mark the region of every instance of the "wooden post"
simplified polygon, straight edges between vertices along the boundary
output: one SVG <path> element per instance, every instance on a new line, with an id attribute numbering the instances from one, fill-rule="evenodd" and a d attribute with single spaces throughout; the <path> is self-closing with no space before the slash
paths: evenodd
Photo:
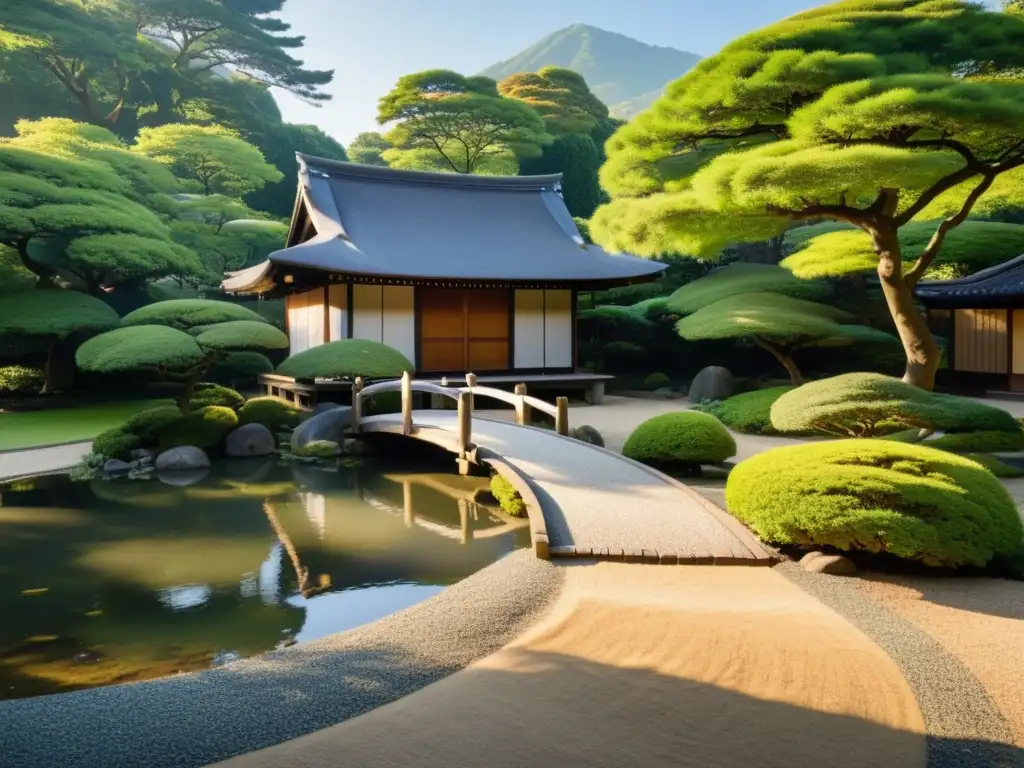
<path id="1" fill-rule="evenodd" d="M 563 396 L 556 398 L 556 409 L 555 430 L 560 435 L 566 436 L 569 434 L 568 411 L 568 398 Z"/>
<path id="2" fill-rule="evenodd" d="M 470 449 L 472 436 L 472 411 L 469 392 L 460 392 L 458 396 L 457 413 L 457 446 L 459 469 L 460 474 L 469 475 L 469 468 L 468 453 Z"/>
<path id="3" fill-rule="evenodd" d="M 462 537 L 462 543 L 467 544 L 472 538 L 472 534 L 469 522 L 469 502 L 465 499 L 458 499 L 458 504 L 460 515 L 460 521 Z"/>
<path id="4" fill-rule="evenodd" d="M 411 374 L 407 371 L 403 373 L 401 381 L 402 421 L 403 435 L 411 435 L 413 423 L 412 416 L 412 401 Z"/>
<path id="5" fill-rule="evenodd" d="M 520 397 L 515 406 L 516 412 L 516 423 L 520 425 L 528 425 L 529 406 L 525 403 L 525 397 L 527 393 L 527 387 L 525 383 L 520 383 L 515 385 L 514 394 Z"/>
<path id="6" fill-rule="evenodd" d="M 404 522 L 407 527 L 411 527 L 414 525 L 415 515 L 413 504 L 412 489 L 412 482 L 407 480 L 403 482 L 403 496 Z"/>
<path id="7" fill-rule="evenodd" d="M 467 373 L 465 377 L 466 383 L 470 390 L 470 407 L 475 410 L 475 399 L 471 390 L 477 386 L 477 376 L 473 373 Z"/>
<path id="8" fill-rule="evenodd" d="M 352 389 L 352 423 L 351 428 L 353 433 L 358 433 L 360 429 L 362 406 L 362 398 L 361 393 L 364 386 L 364 381 L 362 377 L 356 377 L 353 382 Z"/>

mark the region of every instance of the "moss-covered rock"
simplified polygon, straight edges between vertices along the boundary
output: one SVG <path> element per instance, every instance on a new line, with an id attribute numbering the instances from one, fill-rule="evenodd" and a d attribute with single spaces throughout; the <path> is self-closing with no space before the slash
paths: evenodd
<path id="1" fill-rule="evenodd" d="M 302 417 L 302 412 L 293 405 L 274 397 L 259 397 L 248 399 L 238 412 L 239 422 L 242 425 L 253 423 L 263 424 L 274 433 L 284 430 L 292 429 L 298 425 Z"/>
<path id="2" fill-rule="evenodd" d="M 141 446 L 141 441 L 138 436 L 125 431 L 121 428 L 115 428 L 104 432 L 94 438 L 92 446 L 92 453 L 107 459 L 116 459 L 127 460 L 130 456 L 131 451 Z"/>
<path id="3" fill-rule="evenodd" d="M 722 462 L 735 455 L 736 445 L 734 438 L 719 420 L 708 414 L 692 411 L 683 411 L 656 416 L 640 424 L 627 439 L 622 453 L 629 458 L 654 466 L 695 465 Z"/>
<path id="4" fill-rule="evenodd" d="M 298 379 L 325 378 L 353 378 L 359 376 L 370 378 L 392 378 L 401 376 L 405 371 L 414 371 L 414 365 L 395 349 L 379 342 L 361 339 L 345 339 L 317 346 L 289 357 L 278 368 L 278 373 Z"/>
<path id="5" fill-rule="evenodd" d="M 782 386 L 751 391 L 731 397 L 725 400 L 698 406 L 696 408 L 717 418 L 729 427 L 739 432 L 751 434 L 775 434 L 776 431 L 771 422 L 771 408 L 777 399 L 793 388 L 787 386 Z"/>
<path id="6" fill-rule="evenodd" d="M 997 556 L 1012 553 L 1020 546 L 1024 532 L 1015 504 L 1001 483 L 985 468 L 971 460 L 931 448 L 880 440 L 840 440 L 774 449 L 740 463 L 731 473 L 725 490 L 729 512 L 750 526 L 762 540 L 772 543 L 830 547 L 840 550 L 891 554 L 937 566 L 985 565 Z"/>
<path id="7" fill-rule="evenodd" d="M 500 474 L 495 474 L 491 477 L 490 486 L 490 492 L 498 502 L 503 511 L 512 516 L 519 517 L 526 517 L 527 511 L 525 502 L 512 484 Z"/>
<path id="8" fill-rule="evenodd" d="M 201 448 L 211 448 L 220 444 L 229 433 L 238 426 L 239 420 L 237 414 L 230 408 L 219 406 L 209 406 L 183 416 L 162 428 L 157 435 L 159 452 L 178 446 L 195 446 Z"/>
<path id="9" fill-rule="evenodd" d="M 868 437 L 909 428 L 922 428 L 952 432 L 985 431 L 1020 432 L 1020 427 L 1008 412 L 962 397 L 930 392 L 905 383 L 895 378 L 873 373 L 850 373 L 805 384 L 779 397 L 771 407 L 771 423 L 780 432 L 803 432 L 818 431 L 846 437 Z"/>
<path id="10" fill-rule="evenodd" d="M 341 448 L 338 442 L 327 440 L 315 440 L 307 443 L 302 447 L 297 455 L 310 458 L 320 458 L 324 459 L 336 457 L 341 454 Z"/>

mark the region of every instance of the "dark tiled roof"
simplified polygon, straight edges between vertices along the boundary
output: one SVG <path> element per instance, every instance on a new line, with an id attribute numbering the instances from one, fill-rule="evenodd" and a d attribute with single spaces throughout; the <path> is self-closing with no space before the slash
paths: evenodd
<path id="1" fill-rule="evenodd" d="M 626 255 L 613 255 L 583 241 L 559 193 L 561 175 L 513 177 L 495 177 L 406 171 L 326 160 L 299 154 L 300 186 L 296 217 L 307 211 L 317 235 L 300 244 L 294 219 L 288 248 L 272 254 L 268 262 L 229 276 L 224 282 L 225 290 L 246 290 L 260 283 L 277 266 L 289 266 L 371 278 L 403 277 L 417 279 L 571 283 L 602 286 L 652 279 L 665 268 L 663 264 Z"/>
<path id="2" fill-rule="evenodd" d="M 915 294 L 926 306 L 936 308 L 974 308 L 1024 306 L 1024 254 L 1007 262 L 985 269 L 966 277 L 945 281 L 923 281 L 916 287 Z"/>

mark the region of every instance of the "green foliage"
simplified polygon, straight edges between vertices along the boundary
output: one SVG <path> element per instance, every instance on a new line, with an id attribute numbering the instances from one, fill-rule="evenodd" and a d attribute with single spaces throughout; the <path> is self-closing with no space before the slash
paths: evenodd
<path id="1" fill-rule="evenodd" d="M 493 474 L 490 481 L 490 492 L 499 503 L 502 510 L 511 516 L 518 517 L 526 516 L 527 512 L 526 504 L 519 493 L 511 483 L 500 474 Z"/>
<path id="2" fill-rule="evenodd" d="M 263 354 L 256 352 L 231 352 L 224 359 L 216 362 L 211 370 L 212 375 L 220 379 L 236 379 L 255 377 L 261 374 L 273 372 L 274 368 L 270 360 Z"/>
<path id="3" fill-rule="evenodd" d="M 380 392 L 368 398 L 368 412 L 372 414 L 390 414 L 401 413 L 402 408 L 400 392 Z"/>
<path id="4" fill-rule="evenodd" d="M 121 320 L 124 326 L 163 325 L 182 330 L 236 321 L 264 322 L 258 314 L 240 305 L 228 302 L 203 299 L 179 299 L 159 302 L 143 307 L 128 314 Z"/>
<path id="5" fill-rule="evenodd" d="M 562 195 L 568 209 L 574 217 L 589 218 L 604 198 L 598 180 L 598 170 L 601 164 L 601 155 L 591 136 L 570 133 L 558 137 L 549 145 L 544 148 L 543 153 L 539 158 L 525 158 L 520 161 L 520 174 L 527 175 L 562 174 Z"/>
<path id="6" fill-rule="evenodd" d="M 198 410 L 208 406 L 218 406 L 225 407 L 238 411 L 246 402 L 246 398 L 233 389 L 212 383 L 203 383 L 196 386 L 190 401 L 191 408 Z"/>
<path id="7" fill-rule="evenodd" d="M 1001 483 L 987 470 L 973 461 L 934 449 L 878 440 L 839 440 L 771 450 L 740 463 L 729 476 L 725 494 L 729 511 L 767 542 L 808 547 L 824 546 L 846 551 L 883 552 L 937 566 L 987 565 L 996 555 L 1011 554 L 1020 546 L 1024 531 L 1014 503 Z"/>
<path id="8" fill-rule="evenodd" d="M 284 177 L 275 167 L 267 163 L 259 149 L 248 143 L 233 130 L 217 125 L 195 125 L 175 123 L 153 128 L 144 128 L 139 133 L 134 150 L 169 166 L 184 178 L 192 178 L 204 195 L 223 194 L 238 196 L 260 189 L 264 184 L 278 182 Z"/>
<path id="9" fill-rule="evenodd" d="M 342 450 L 337 442 L 328 440 L 314 440 L 304 444 L 298 454 L 300 456 L 310 458 L 329 459 L 338 456 Z"/>
<path id="10" fill-rule="evenodd" d="M 132 450 L 140 447 L 141 441 L 138 436 L 127 432 L 120 427 L 103 432 L 94 438 L 92 446 L 92 453 L 110 459 L 116 459 L 127 460 Z"/>
<path id="11" fill-rule="evenodd" d="M 0 395 L 16 396 L 22 396 L 39 394 L 45 382 L 45 376 L 41 370 L 20 365 L 0 366 Z"/>
<path id="12" fill-rule="evenodd" d="M 388 166 L 387 162 L 383 159 L 382 154 L 394 146 L 378 132 L 362 132 L 357 135 L 353 141 L 349 143 L 347 150 L 349 160 L 355 163 L 376 166 Z"/>
<path id="13" fill-rule="evenodd" d="M 170 405 L 166 405 L 145 409 L 131 416 L 119 429 L 123 432 L 137 436 L 144 446 L 156 446 L 160 432 L 181 419 L 182 415 L 178 407 Z"/>
<path id="14" fill-rule="evenodd" d="M 985 468 L 998 478 L 1013 479 L 1024 477 L 1024 470 L 1009 464 L 992 455 L 983 453 L 968 453 L 963 457 L 979 464 Z"/>
<path id="15" fill-rule="evenodd" d="M 780 386 L 751 391 L 736 395 L 726 400 L 696 407 L 697 409 L 713 416 L 735 431 L 751 434 L 777 434 L 771 422 L 771 409 L 776 400 L 793 388 L 786 386 Z"/>
<path id="16" fill-rule="evenodd" d="M 831 295 L 831 288 L 823 281 L 798 279 L 789 271 L 773 265 L 738 262 L 716 270 L 707 275 L 684 285 L 675 291 L 668 299 L 667 305 L 672 311 L 690 314 L 722 299 L 745 293 L 770 293 L 810 301 L 823 301 Z"/>
<path id="17" fill-rule="evenodd" d="M 648 464 L 664 466 L 715 463 L 724 461 L 736 454 L 736 444 L 732 436 L 719 420 L 708 414 L 691 411 L 684 411 L 660 415 L 644 421 L 630 435 L 623 448 L 623 454 L 629 458 Z"/>
<path id="18" fill-rule="evenodd" d="M 551 134 L 557 136 L 568 134 L 588 134 L 595 129 L 600 121 L 608 121 L 608 107 L 592 94 L 584 78 L 574 70 L 552 66 L 546 66 L 535 72 L 522 72 L 510 75 L 497 84 L 498 92 L 505 97 L 522 101 L 528 104 L 544 119 L 546 130 Z"/>
<path id="19" fill-rule="evenodd" d="M 526 103 L 499 96 L 494 80 L 481 77 L 467 77 L 448 70 L 430 70 L 401 77 L 395 87 L 379 101 L 378 120 L 380 124 L 395 123 L 386 138 L 395 148 L 384 153 L 384 159 L 394 167 L 432 167 L 437 170 L 461 173 L 493 172 L 499 168 L 507 173 L 508 166 L 502 163 L 496 168 L 487 164 L 503 158 L 539 156 L 543 145 L 552 139 L 545 131 L 543 121 Z M 412 164 L 402 162 L 404 153 L 411 154 Z"/>
<path id="20" fill-rule="evenodd" d="M 162 427 L 157 434 L 158 451 L 162 452 L 171 448 L 186 445 L 191 445 L 206 449 L 216 446 L 239 424 L 239 418 L 231 408 L 219 406 L 207 406 L 198 411 L 179 415 L 178 419 Z"/>
<path id="21" fill-rule="evenodd" d="M 278 368 L 278 373 L 298 379 L 323 378 L 353 378 L 359 376 L 367 378 L 392 378 L 401 376 L 404 371 L 414 371 L 414 366 L 397 350 L 378 342 L 360 339 L 345 339 L 327 343 L 288 357 Z"/>
<path id="22" fill-rule="evenodd" d="M 659 372 L 655 372 L 646 376 L 644 380 L 644 386 L 649 389 L 657 389 L 670 386 L 671 380 L 666 374 Z"/>
<path id="23" fill-rule="evenodd" d="M 686 340 L 740 338 L 753 336 L 782 339 L 824 339 L 841 334 L 839 321 L 851 318 L 849 314 L 833 307 L 770 293 L 749 293 L 731 296 L 710 304 L 679 320 L 675 326 L 679 334 Z"/>
<path id="24" fill-rule="evenodd" d="M 924 444 L 934 448 L 957 453 L 994 452 L 1009 452 L 1024 451 L 1024 431 L 1012 431 L 978 430 L 979 431 L 959 432 L 945 434 L 930 440 Z"/>
<path id="25" fill-rule="evenodd" d="M 285 349 L 289 346 L 288 338 L 283 332 L 264 321 L 260 317 L 259 321 L 249 320 L 238 320 L 218 323 L 207 327 L 195 337 L 200 346 L 206 349 L 226 351 L 236 350 Z"/>
<path id="26" fill-rule="evenodd" d="M 203 361 L 204 353 L 192 337 L 177 329 L 155 325 L 141 325 L 117 329 L 94 337 L 80 346 L 76 354 L 76 365 L 83 371 L 108 374 L 133 372 L 143 370 L 180 372 L 191 368 Z"/>
<path id="27" fill-rule="evenodd" d="M 97 333 L 117 328 L 120 322 L 117 313 L 101 300 L 77 291 L 58 289 L 36 289 L 5 295 L 0 302 L 0 334 L 35 336 L 62 339 L 77 333 Z"/>
<path id="28" fill-rule="evenodd" d="M 268 428 L 273 433 L 296 427 L 301 420 L 302 414 L 298 408 L 282 400 L 272 397 L 258 397 L 249 399 L 238 412 L 240 426 L 251 423 L 259 423 Z"/>
<path id="29" fill-rule="evenodd" d="M 954 432 L 996 431 L 1019 434 L 1021 430 L 1016 421 L 1005 411 L 961 397 L 929 392 L 891 377 L 870 373 L 851 373 L 808 383 L 781 396 L 771 408 L 771 422 L 779 432 L 801 432 L 818 431 L 840 436 L 869 437 L 899 428 L 927 429 Z"/>
<path id="30" fill-rule="evenodd" d="M 803 278 L 838 276 L 855 273 L 874 273 L 878 259 L 870 238 L 865 232 L 833 222 L 795 228 L 786 234 L 787 245 L 794 252 L 782 262 L 782 266 Z M 927 279 L 949 279 L 963 276 L 1006 261 L 1024 252 L 1024 225 L 989 221 L 966 221 L 947 235 L 940 253 L 926 275 Z M 937 221 L 914 221 L 901 228 L 899 236 L 903 258 L 910 263 L 922 253 L 938 227 Z"/>

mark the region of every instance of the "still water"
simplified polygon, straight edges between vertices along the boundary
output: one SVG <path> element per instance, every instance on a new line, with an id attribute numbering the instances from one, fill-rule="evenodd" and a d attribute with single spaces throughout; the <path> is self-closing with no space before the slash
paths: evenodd
<path id="1" fill-rule="evenodd" d="M 474 502 L 474 493 L 487 486 L 486 478 L 463 478 L 450 471 L 451 459 L 439 463 L 420 457 L 404 463 L 379 460 L 331 473 L 305 465 L 284 465 L 273 458 L 223 463 L 201 482 L 182 487 L 148 479 L 75 483 L 60 475 L 0 487 L 0 698 L 18 698 L 138 680 L 202 669 L 356 627 L 417 603 L 529 542 L 526 522 Z"/>

